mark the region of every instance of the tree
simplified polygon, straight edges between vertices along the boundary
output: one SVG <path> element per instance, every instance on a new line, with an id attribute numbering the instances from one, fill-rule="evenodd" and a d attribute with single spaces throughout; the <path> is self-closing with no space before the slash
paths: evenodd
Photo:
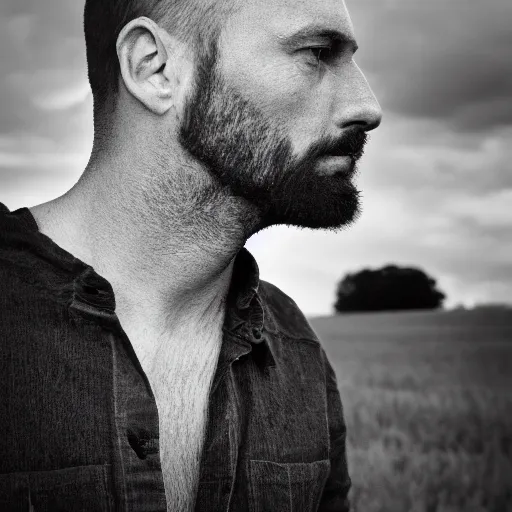
<path id="1" fill-rule="evenodd" d="M 367 269 L 354 273 L 347 274 L 338 284 L 336 302 L 334 306 L 336 312 L 365 311 L 406 310 L 417 309 L 436 309 L 441 307 L 446 296 L 436 288 L 436 281 L 421 270 L 413 267 L 399 267 L 392 264 L 379 269 L 373 270 Z"/>

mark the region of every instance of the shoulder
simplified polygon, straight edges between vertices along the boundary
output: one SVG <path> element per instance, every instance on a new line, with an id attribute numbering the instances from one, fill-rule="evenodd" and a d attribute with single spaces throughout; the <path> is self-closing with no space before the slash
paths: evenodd
<path id="1" fill-rule="evenodd" d="M 21 303 L 27 308 L 36 308 L 35 303 L 45 301 L 68 301 L 73 291 L 73 277 L 76 266 L 71 259 L 61 262 L 62 258 L 58 258 L 53 247 L 50 239 L 40 234 L 37 227 L 27 208 L 22 208 L 11 212 L 4 204 L 0 202 L 0 279 L 1 287 L 0 299 L 2 309 L 1 313 L 5 313 L 6 303 L 21 308 Z"/>
<path id="2" fill-rule="evenodd" d="M 258 290 L 266 316 L 265 322 L 269 329 L 278 332 L 288 338 L 313 342 L 319 345 L 319 338 L 311 326 L 304 314 L 293 299 L 276 286 L 264 280 L 260 280 L 260 284 Z"/>

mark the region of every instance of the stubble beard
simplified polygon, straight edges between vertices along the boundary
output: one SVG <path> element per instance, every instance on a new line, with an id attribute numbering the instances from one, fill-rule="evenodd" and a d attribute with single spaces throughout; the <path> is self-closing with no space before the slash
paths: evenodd
<path id="1" fill-rule="evenodd" d="M 351 181 L 357 169 L 354 159 L 351 169 L 343 175 L 325 176 L 314 171 L 315 162 L 334 144 L 332 140 L 323 140 L 313 145 L 304 156 L 298 158 L 293 155 L 291 143 L 283 132 L 257 108 L 226 84 L 215 68 L 217 50 L 212 50 L 211 54 L 203 56 L 198 66 L 195 92 L 186 105 L 183 121 L 179 131 L 179 142 L 191 156 L 201 162 L 223 187 L 228 188 L 233 195 L 241 197 L 256 206 L 259 212 L 259 229 L 274 225 L 283 224 L 306 228 L 335 230 L 352 224 L 360 215 L 360 193 Z M 358 135 L 366 137 L 359 128 Z"/>

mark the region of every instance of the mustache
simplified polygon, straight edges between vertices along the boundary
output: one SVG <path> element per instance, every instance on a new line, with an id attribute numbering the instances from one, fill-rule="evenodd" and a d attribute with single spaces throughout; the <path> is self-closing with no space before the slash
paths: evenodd
<path id="1" fill-rule="evenodd" d="M 327 155 L 344 156 L 349 156 L 356 160 L 360 159 L 364 153 L 364 148 L 368 139 L 368 134 L 362 129 L 356 128 L 345 132 L 341 138 L 333 139 L 335 138 L 324 139 L 315 144 L 313 148 L 311 148 L 310 153 L 312 157 L 318 157 Z"/>

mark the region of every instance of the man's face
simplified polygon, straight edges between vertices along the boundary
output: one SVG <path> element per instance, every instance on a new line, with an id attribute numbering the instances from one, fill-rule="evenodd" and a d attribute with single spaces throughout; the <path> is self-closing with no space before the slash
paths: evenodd
<path id="1" fill-rule="evenodd" d="M 342 4 L 329 2 L 331 13 L 324 2 L 319 5 L 329 23 L 322 22 L 322 16 L 310 14 L 314 2 L 310 0 L 300 17 L 296 13 L 302 2 L 285 2 L 271 9 L 261 1 L 243 8 L 227 26 L 219 43 L 220 51 L 216 48 L 199 63 L 195 90 L 185 110 L 184 122 L 180 128 L 180 142 L 189 153 L 203 163 L 235 195 L 242 197 L 259 207 L 263 225 L 284 224 L 313 228 L 338 228 L 354 221 L 360 212 L 359 193 L 352 181 L 366 141 L 366 132 L 380 122 L 380 110 L 366 82 L 352 59 L 353 52 L 349 42 L 331 39 L 335 29 L 349 39 L 352 35 L 348 14 Z M 313 33 L 296 35 L 297 30 L 314 27 Z M 342 98 L 339 88 L 348 91 L 351 86 L 356 88 Z M 332 10 L 337 13 L 338 27 L 333 21 Z"/>

